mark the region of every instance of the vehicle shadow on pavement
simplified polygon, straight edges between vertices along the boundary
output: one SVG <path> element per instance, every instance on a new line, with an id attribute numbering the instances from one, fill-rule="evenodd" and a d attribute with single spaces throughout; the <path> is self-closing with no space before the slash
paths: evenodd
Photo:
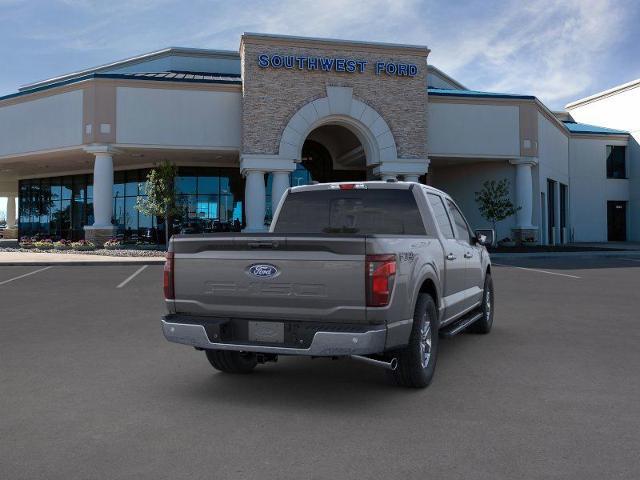
<path id="1" fill-rule="evenodd" d="M 181 401 L 203 402 L 220 401 L 237 406 L 242 405 L 246 407 L 269 406 L 276 410 L 328 411 L 338 409 L 342 411 L 357 411 L 379 404 L 387 405 L 391 401 L 428 394 L 438 389 L 438 378 L 446 377 L 449 366 L 455 368 L 455 362 L 465 355 L 465 350 L 472 349 L 474 335 L 469 335 L 470 339 L 440 339 L 440 349 L 436 376 L 431 386 L 426 389 L 408 389 L 395 385 L 384 369 L 366 365 L 347 358 L 335 360 L 321 358 L 313 359 L 305 357 L 281 357 L 277 362 L 258 366 L 253 373 L 246 375 L 231 375 L 218 372 L 209 373 L 199 368 L 197 376 L 189 375 L 189 382 L 184 379 L 171 390 L 172 394 L 179 396 Z M 202 361 L 207 362 L 203 355 Z"/>

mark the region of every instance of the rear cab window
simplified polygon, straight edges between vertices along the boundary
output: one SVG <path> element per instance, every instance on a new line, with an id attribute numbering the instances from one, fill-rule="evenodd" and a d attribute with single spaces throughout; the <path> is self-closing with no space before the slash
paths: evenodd
<path id="1" fill-rule="evenodd" d="M 397 189 L 373 189 L 344 190 L 336 189 L 289 192 L 273 227 L 273 233 L 290 234 L 302 233 L 311 234 L 353 234 L 426 235 L 425 227 L 414 196 L 411 190 Z"/>

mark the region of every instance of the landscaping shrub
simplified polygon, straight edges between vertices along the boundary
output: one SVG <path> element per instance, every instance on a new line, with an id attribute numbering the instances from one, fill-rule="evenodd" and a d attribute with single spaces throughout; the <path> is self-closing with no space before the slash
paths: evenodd
<path id="1" fill-rule="evenodd" d="M 96 248 L 95 244 L 89 241 L 85 240 L 80 240 L 76 242 L 72 242 L 71 246 L 74 250 L 83 251 L 91 251 L 96 249 Z"/>

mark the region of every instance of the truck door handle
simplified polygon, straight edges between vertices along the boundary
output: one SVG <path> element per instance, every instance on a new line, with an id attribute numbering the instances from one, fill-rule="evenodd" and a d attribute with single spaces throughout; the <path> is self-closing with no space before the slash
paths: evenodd
<path id="1" fill-rule="evenodd" d="M 469 259 L 473 257 L 473 254 L 469 252 L 467 252 L 464 254 L 464 258 Z"/>
<path id="2" fill-rule="evenodd" d="M 449 253 L 446 257 L 447 260 L 452 261 L 456 259 L 456 257 L 453 253 Z"/>

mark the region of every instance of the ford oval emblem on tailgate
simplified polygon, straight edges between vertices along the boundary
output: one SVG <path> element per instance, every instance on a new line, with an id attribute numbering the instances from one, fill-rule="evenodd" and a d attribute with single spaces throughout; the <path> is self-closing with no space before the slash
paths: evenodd
<path id="1" fill-rule="evenodd" d="M 277 267 L 273 265 L 267 264 L 253 264 L 248 269 L 248 273 L 253 276 L 259 278 L 272 278 L 276 276 L 280 273 Z"/>

